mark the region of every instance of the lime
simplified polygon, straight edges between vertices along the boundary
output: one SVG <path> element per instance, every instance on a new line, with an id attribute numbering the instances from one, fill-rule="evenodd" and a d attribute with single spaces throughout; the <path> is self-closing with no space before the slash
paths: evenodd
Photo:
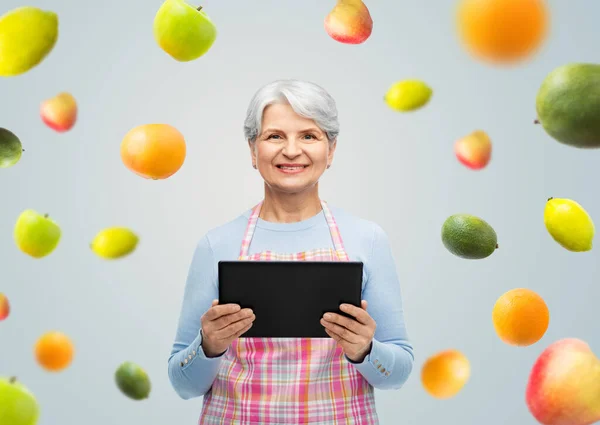
<path id="1" fill-rule="evenodd" d="M 468 259 L 482 259 L 488 257 L 498 248 L 496 232 L 486 221 L 478 217 L 467 214 L 454 214 L 446 219 L 442 227 L 442 241 L 445 247 L 453 254 L 461 258 Z"/>
<path id="2" fill-rule="evenodd" d="M 129 361 L 124 361 L 117 369 L 115 373 L 115 380 L 118 388 L 124 395 L 134 400 L 142 400 L 148 398 L 151 390 L 151 384 L 148 374 L 138 365 Z"/>
<path id="3" fill-rule="evenodd" d="M 7 168 L 13 166 L 20 160 L 23 150 L 21 141 L 14 133 L 4 128 L 0 128 L 0 168 Z"/>

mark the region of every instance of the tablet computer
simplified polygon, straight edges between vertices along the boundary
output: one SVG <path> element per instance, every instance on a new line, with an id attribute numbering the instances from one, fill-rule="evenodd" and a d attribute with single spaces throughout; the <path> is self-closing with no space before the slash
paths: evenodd
<path id="1" fill-rule="evenodd" d="M 320 321 L 324 313 L 333 312 L 353 318 L 339 309 L 340 304 L 347 303 L 360 307 L 361 303 L 363 268 L 363 262 L 277 261 L 220 261 L 218 264 L 219 304 L 235 303 L 244 308 L 251 308 L 255 315 L 253 326 L 239 337 L 322 338 L 329 338 Z"/>

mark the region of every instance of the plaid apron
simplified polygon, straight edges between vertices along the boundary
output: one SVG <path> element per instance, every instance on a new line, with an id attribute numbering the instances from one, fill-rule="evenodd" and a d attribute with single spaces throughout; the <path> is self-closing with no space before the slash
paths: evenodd
<path id="1" fill-rule="evenodd" d="M 205 395 L 199 425 L 252 425 L 273 424 L 378 425 L 373 388 L 366 380 L 343 356 L 343 351 L 332 338 L 241 338 L 234 341 L 225 355 L 216 378 L 209 392 Z M 323 248 L 298 253 L 282 254 L 269 251 L 248 255 L 249 248 L 260 212 L 262 201 L 253 208 L 242 243 L 239 260 L 254 261 L 349 261 L 336 223 L 326 203 L 322 201 L 322 206 L 331 234 L 335 249 Z"/>

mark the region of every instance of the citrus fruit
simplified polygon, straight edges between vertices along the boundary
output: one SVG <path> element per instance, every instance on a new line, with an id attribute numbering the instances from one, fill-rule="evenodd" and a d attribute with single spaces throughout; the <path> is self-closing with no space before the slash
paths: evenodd
<path id="1" fill-rule="evenodd" d="M 37 425 L 40 414 L 40 406 L 34 394 L 23 384 L 14 377 L 7 378 L 3 376 L 0 380 L 0 425 Z"/>
<path id="2" fill-rule="evenodd" d="M 42 335 L 36 342 L 34 350 L 35 357 L 39 365 L 47 371 L 58 372 L 68 367 L 72 362 L 74 355 L 74 346 L 70 338 L 63 333 L 56 331 L 51 331 Z"/>
<path id="3" fill-rule="evenodd" d="M 0 128 L 0 168 L 7 168 L 16 164 L 21 158 L 23 150 L 21 141 L 14 133 L 4 128 Z"/>
<path id="4" fill-rule="evenodd" d="M 102 230 L 97 233 L 90 245 L 91 248 L 95 254 L 104 259 L 117 259 L 125 256 L 133 252 L 138 244 L 139 238 L 132 230 L 124 227 L 111 227 Z"/>
<path id="5" fill-rule="evenodd" d="M 542 338 L 547 330 L 549 325 L 549 310 L 543 298 L 534 291 L 524 288 L 519 288 L 508 291 L 498 298 L 493 308 L 492 315 L 492 319 L 495 330 L 500 339 L 507 344 L 517 346 L 528 346 L 534 344 Z"/>
<path id="6" fill-rule="evenodd" d="M 151 382 L 148 375 L 142 367 L 130 361 L 125 361 L 119 366 L 115 372 L 115 381 L 120 391 L 126 396 L 134 400 L 142 400 L 148 398 L 151 390 Z"/>
<path id="7" fill-rule="evenodd" d="M 421 381 L 424 388 L 432 397 L 443 399 L 450 398 L 456 395 L 464 386 L 470 378 L 470 363 L 466 356 L 461 352 L 455 349 L 449 349 L 440 352 L 426 359 L 422 367 L 421 374 Z"/>
<path id="8" fill-rule="evenodd" d="M 52 50 L 57 42 L 59 31 L 58 15 L 51 11 L 46 11 L 30 6 L 24 6 L 10 10 L 0 17 L 0 76 L 9 77 L 23 74 L 38 65 Z"/>
<path id="9" fill-rule="evenodd" d="M 186 155 L 186 143 L 182 134 L 172 126 L 165 124 L 146 124 L 134 128 L 127 133 L 122 141 L 120 151 L 123 163 L 129 170 L 144 178 L 157 180 L 167 178 L 176 173 L 183 165 Z"/>
<path id="10" fill-rule="evenodd" d="M 488 63 L 503 64 L 515 63 L 530 57 L 537 52 L 547 37 L 550 17 L 549 8 L 546 0 L 459 0 L 457 9 L 456 20 L 459 37 L 464 46 L 471 55 Z"/>
<path id="11" fill-rule="evenodd" d="M 0 321 L 4 320 L 9 316 L 10 312 L 10 304 L 8 299 L 5 294 L 1 293 L 0 294 Z"/>
<path id="12" fill-rule="evenodd" d="M 461 258 L 468 259 L 482 259 L 488 257 L 498 248 L 496 232 L 486 221 L 478 217 L 468 214 L 454 214 L 446 219 L 442 227 L 442 241 L 445 247 L 453 254 Z"/>
<path id="13" fill-rule="evenodd" d="M 411 79 L 396 82 L 389 87 L 384 96 L 385 103 L 393 110 L 400 112 L 410 112 L 421 108 L 428 103 L 432 95 L 432 90 L 424 81 Z"/>
<path id="14" fill-rule="evenodd" d="M 15 224 L 13 234 L 16 245 L 22 252 L 27 254 L 34 258 L 41 258 L 47 256 L 55 250 L 61 238 L 61 227 L 46 214 L 43 215 L 31 209 L 25 209 L 19 216 Z"/>
<path id="15" fill-rule="evenodd" d="M 590 251 L 593 246 L 593 240 L 595 233 L 595 227 L 592 219 L 583 207 L 578 203 L 570 199 L 556 198 L 551 197 L 546 201 L 544 212 L 544 223 L 547 230 L 553 239 L 564 248 L 573 252 L 583 252 Z"/>

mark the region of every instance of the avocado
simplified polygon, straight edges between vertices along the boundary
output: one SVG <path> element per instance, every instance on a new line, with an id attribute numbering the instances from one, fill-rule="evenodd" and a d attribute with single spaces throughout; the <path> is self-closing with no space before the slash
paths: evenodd
<path id="1" fill-rule="evenodd" d="M 468 214 L 454 214 L 446 219 L 442 227 L 441 235 L 444 246 L 453 254 L 464 259 L 482 259 L 489 256 L 498 248 L 496 232 L 486 221 L 478 217 Z"/>
<path id="2" fill-rule="evenodd" d="M 550 72 L 543 81 L 538 91 L 536 99 L 537 123 L 541 124 L 547 134 L 560 143 L 577 148 L 600 148 L 600 64 L 584 63 L 571 63 L 559 67 Z"/>

